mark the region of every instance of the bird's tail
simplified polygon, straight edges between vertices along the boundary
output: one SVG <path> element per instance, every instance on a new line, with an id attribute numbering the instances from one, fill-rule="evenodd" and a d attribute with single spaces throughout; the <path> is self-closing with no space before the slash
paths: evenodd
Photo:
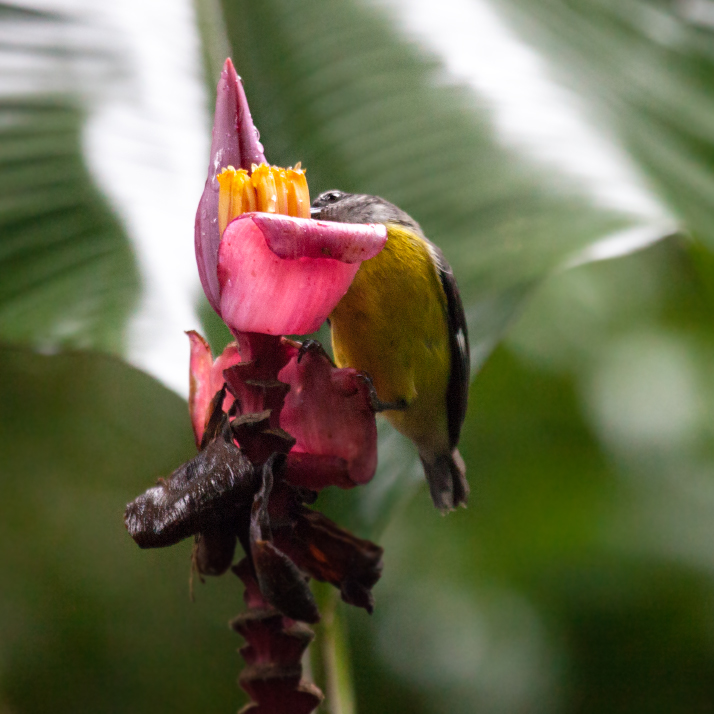
<path id="1" fill-rule="evenodd" d="M 445 453 L 437 455 L 434 459 L 427 460 L 423 454 L 421 459 L 429 486 L 432 499 L 435 506 L 443 513 L 453 510 L 460 505 L 466 506 L 470 490 L 465 474 L 466 470 L 464 462 L 458 450 L 454 449 L 453 453 Z"/>

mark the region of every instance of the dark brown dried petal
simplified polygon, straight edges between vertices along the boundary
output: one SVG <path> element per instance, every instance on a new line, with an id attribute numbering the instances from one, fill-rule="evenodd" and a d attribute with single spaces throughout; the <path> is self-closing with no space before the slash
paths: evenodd
<path id="1" fill-rule="evenodd" d="M 224 414 L 222 406 L 226 395 L 226 385 L 224 384 L 220 390 L 218 390 L 211 400 L 208 409 L 209 416 L 199 446 L 200 450 L 205 449 L 211 441 L 219 436 L 224 426 Z"/>
<path id="2" fill-rule="evenodd" d="M 370 541 L 357 538 L 320 513 L 302 506 L 291 533 L 287 529 L 275 532 L 275 542 L 294 562 L 299 568 L 317 580 L 328 582 L 339 588 L 344 601 L 372 612 L 374 600 L 371 590 L 381 576 L 383 549 Z"/>
<path id="3" fill-rule="evenodd" d="M 285 458 L 283 454 L 274 454 L 265 464 L 262 471 L 263 482 L 255 495 L 251 513 L 250 534 L 251 554 L 260 591 L 267 601 L 285 615 L 295 620 L 312 623 L 318 622 L 320 618 L 316 604 L 305 577 L 291 560 L 272 543 L 272 531 L 268 509 L 268 504 L 273 485 L 273 469 L 280 470 Z"/>
<path id="4" fill-rule="evenodd" d="M 232 442 L 229 429 L 224 429 L 224 433 L 212 442 L 194 458 L 177 469 L 172 475 L 144 493 L 128 505 L 125 512 L 125 524 L 131 536 L 141 548 L 162 547 L 172 545 L 189 536 L 210 530 L 224 521 L 228 514 L 238 506 L 250 504 L 258 484 L 253 465 Z"/>
<path id="5" fill-rule="evenodd" d="M 251 545 L 251 552 L 261 592 L 267 601 L 286 616 L 294 620 L 310 623 L 317 623 L 320 619 L 319 612 L 306 578 L 288 556 L 283 553 L 269 541 L 253 541 Z"/>
<path id="6" fill-rule="evenodd" d="M 197 535 L 192 555 L 192 562 L 199 575 L 218 576 L 226 572 L 233 562 L 237 538 L 236 534 L 226 525 L 221 525 Z"/>
<path id="7" fill-rule="evenodd" d="M 271 410 L 266 410 L 259 413 L 249 414 L 244 414 L 231 422 L 231 428 L 236 439 L 250 460 L 255 464 L 260 464 L 266 461 L 273 452 L 287 454 L 295 443 L 295 439 L 282 429 L 278 428 L 272 428 L 270 420 Z"/>

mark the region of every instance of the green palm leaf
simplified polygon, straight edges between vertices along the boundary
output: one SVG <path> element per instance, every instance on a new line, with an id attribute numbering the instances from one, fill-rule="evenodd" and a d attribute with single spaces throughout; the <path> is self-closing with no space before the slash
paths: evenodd
<path id="1" fill-rule="evenodd" d="M 122 69 L 122 57 L 101 45 L 98 39 L 73 19 L 52 13 L 17 9 L 3 3 L 0 12 L 4 40 L 0 57 L 0 250 L 0 339 L 47 350 L 59 347 L 94 347 L 121 353 L 125 323 L 134 305 L 138 284 L 134 260 L 125 232 L 97 189 L 87 169 L 81 138 L 89 101 L 101 90 L 102 82 Z"/>

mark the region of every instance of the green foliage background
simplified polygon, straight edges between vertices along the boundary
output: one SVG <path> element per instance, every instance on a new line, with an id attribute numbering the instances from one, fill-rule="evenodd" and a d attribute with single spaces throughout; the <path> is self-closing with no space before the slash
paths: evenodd
<path id="1" fill-rule="evenodd" d="M 498 140 L 489 106 L 458 81 L 442 82 L 440 59 L 406 36 L 380 4 L 350 1 L 225 0 L 225 31 L 271 161 L 284 165 L 304 161 L 314 193 L 334 186 L 384 195 L 414 214 L 452 261 L 464 293 L 478 368 L 461 444 L 474 494 L 469 508 L 442 519 L 431 507 L 408 445 L 385 429 L 380 446 L 380 471 L 371 486 L 348 493 L 324 493 L 317 504 L 360 534 L 378 538 L 387 551 L 374 617 L 341 609 L 348 623 L 359 712 L 706 712 L 714 710 L 713 510 L 714 262 L 710 252 L 714 182 L 712 127 L 712 32 L 694 2 L 503 0 L 491 4 L 561 80 L 577 92 L 651 180 L 663 211 L 681 218 L 683 234 L 625 258 L 559 272 L 559 267 L 592 243 L 621 228 L 648 228 L 654 238 L 672 230 L 658 220 L 603 208 L 574 183 Z M 226 622 L 241 609 L 240 584 L 229 575 L 197 588 L 197 603 L 188 601 L 189 543 L 165 551 L 139 552 L 120 522 L 124 504 L 190 456 L 194 448 L 184 401 L 122 360 L 127 321 L 140 295 L 140 277 L 127 235 L 90 179 L 80 140 L 84 103 L 59 79 L 50 92 L 3 94 L 0 106 L 0 535 L 4 536 L 0 567 L 0 712 L 234 711 L 242 700 L 234 681 L 241 664 Z M 1 3 L 0 23 L 49 27 L 59 35 L 78 18 Z M 120 49 L 108 47 L 94 54 L 79 46 L 76 59 L 106 68 L 105 80 L 122 65 Z M 221 46 L 213 5 L 197 4 L 208 58 Z M 67 46 L 42 49 L 60 65 Z"/>

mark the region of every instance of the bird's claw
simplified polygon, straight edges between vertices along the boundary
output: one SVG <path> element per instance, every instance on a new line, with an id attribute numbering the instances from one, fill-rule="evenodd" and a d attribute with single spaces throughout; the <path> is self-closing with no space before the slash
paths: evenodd
<path id="1" fill-rule="evenodd" d="M 313 339 L 309 339 L 301 342 L 299 349 L 297 359 L 298 365 L 304 356 L 308 353 L 316 354 L 325 358 L 335 367 L 335 364 L 330 356 L 319 341 Z"/>
<path id="2" fill-rule="evenodd" d="M 407 408 L 407 402 L 403 398 L 395 402 L 384 402 L 379 399 L 371 377 L 367 372 L 359 372 L 356 377 L 364 382 L 367 387 L 370 402 L 370 406 L 373 412 L 377 413 L 389 410 L 397 410 L 402 411 Z"/>

